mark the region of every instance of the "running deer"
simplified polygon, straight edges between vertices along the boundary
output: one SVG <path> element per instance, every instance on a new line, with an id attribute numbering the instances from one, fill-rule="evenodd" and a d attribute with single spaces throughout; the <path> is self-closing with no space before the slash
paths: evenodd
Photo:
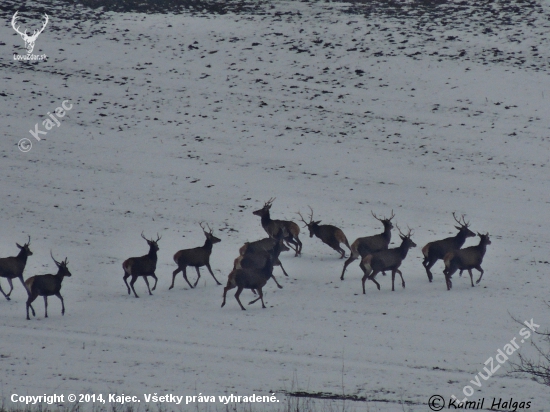
<path id="1" fill-rule="evenodd" d="M 312 207 L 308 206 L 311 212 L 309 216 L 309 223 L 305 221 L 302 215 L 298 211 L 298 214 L 303 222 L 309 230 L 310 236 L 311 239 L 314 235 L 323 242 L 339 253 L 341 259 L 345 257 L 345 251 L 340 246 L 341 242 L 351 250 L 351 248 L 345 235 L 342 230 L 335 226 L 331 225 L 319 225 L 320 221 L 313 221 L 313 212 Z"/>
<path id="2" fill-rule="evenodd" d="M 158 279 L 155 274 L 157 261 L 158 241 L 162 238 L 157 234 L 157 240 L 148 239 L 144 236 L 142 231 L 141 237 L 149 244 L 149 254 L 139 257 L 133 257 L 124 261 L 122 265 L 124 272 L 124 278 L 123 278 L 128 290 L 128 294 L 131 294 L 131 290 L 133 291 L 136 298 L 139 298 L 134 288 L 134 284 L 138 277 L 142 276 L 144 279 L 150 295 L 152 294 L 147 277 L 150 276 L 156 281 L 152 289 L 155 291 Z M 131 276 L 132 278 L 129 286 L 127 280 L 127 279 Z"/>
<path id="3" fill-rule="evenodd" d="M 17 256 L 14 257 L 0 258 L 0 277 L 3 277 L 7 279 L 10 286 L 10 291 L 6 294 L 2 289 L 0 284 L 0 292 L 4 295 L 7 300 L 10 300 L 10 296 L 13 290 L 13 286 L 12 279 L 19 278 L 24 287 L 23 273 L 27 262 L 27 257 L 33 254 L 29 248 L 30 242 L 30 236 L 28 236 L 28 242 L 22 246 L 17 243 L 15 244 L 20 250 Z"/>
<path id="4" fill-rule="evenodd" d="M 383 224 L 384 230 L 382 233 L 375 235 L 356 239 L 352 244 L 350 249 L 351 253 L 350 257 L 346 261 L 343 268 L 341 276 L 341 280 L 344 280 L 344 274 L 346 269 L 349 264 L 360 257 L 363 258 L 368 254 L 388 249 L 391 239 L 391 229 L 394 227 L 391 221 L 395 216 L 392 209 L 391 216 L 388 218 L 378 218 L 371 210 L 371 213 L 375 219 L 379 221 Z"/>
<path id="5" fill-rule="evenodd" d="M 227 284 L 224 289 L 222 307 L 224 307 L 226 302 L 226 295 L 228 291 L 236 287 L 238 288 L 235 297 L 242 310 L 245 310 L 239 298 L 240 295 L 243 289 L 250 289 L 258 292 L 259 297 L 249 303 L 249 305 L 254 303 L 258 300 L 261 300 L 262 304 L 262 308 L 266 308 L 263 299 L 263 293 L 262 289 L 270 278 L 273 277 L 273 268 L 275 257 L 280 251 L 280 245 L 283 244 L 279 242 L 268 255 L 263 267 L 259 268 L 247 268 L 235 269 L 229 274 Z M 282 233 L 278 236 L 282 239 Z M 277 284 L 279 288 L 283 287 Z"/>
<path id="6" fill-rule="evenodd" d="M 468 237 L 474 237 L 475 235 L 469 228 L 469 222 L 466 222 L 463 214 L 461 218 L 462 221 L 456 217 L 453 211 L 453 217 L 459 226 L 455 226 L 455 228 L 460 231 L 455 236 L 428 243 L 421 249 L 424 256 L 424 259 L 422 263 L 426 271 L 429 281 L 432 282 L 433 278 L 430 268 L 435 264 L 437 260 L 442 259 L 449 253 L 456 250 L 459 250 L 465 242 Z"/>
<path id="7" fill-rule="evenodd" d="M 402 282 L 402 287 L 405 288 L 405 282 L 403 278 L 402 273 L 399 268 L 403 261 L 406 257 L 409 249 L 417 246 L 411 239 L 412 233 L 411 228 L 405 236 L 398 228 L 402 242 L 399 247 L 385 250 L 369 254 L 362 259 L 360 266 L 364 273 L 362 280 L 363 294 L 365 294 L 365 282 L 367 278 L 372 281 L 377 285 L 378 290 L 380 290 L 380 284 L 375 280 L 375 276 L 381 271 L 390 270 L 392 271 L 392 291 L 394 291 L 394 284 L 396 271 L 400 275 Z"/>
<path id="8" fill-rule="evenodd" d="M 302 244 L 298 237 L 300 230 L 299 226 L 294 222 L 281 220 L 272 220 L 270 217 L 270 209 L 275 198 L 272 198 L 264 204 L 263 208 L 253 212 L 253 214 L 261 217 L 261 225 L 270 237 L 275 238 L 276 234 L 281 230 L 283 230 L 284 240 L 295 252 L 295 256 L 301 255 Z"/>
<path id="9" fill-rule="evenodd" d="M 25 286 L 28 292 L 28 299 L 26 303 L 26 310 L 27 320 L 30 320 L 29 313 L 29 307 L 32 311 L 33 316 L 36 316 L 32 303 L 38 296 L 44 296 L 45 312 L 45 317 L 48 318 L 47 310 L 48 304 L 47 297 L 55 295 L 61 300 L 62 306 L 62 316 L 65 313 L 64 300 L 60 293 L 64 277 L 71 277 L 72 275 L 67 267 L 68 263 L 67 258 L 61 262 L 56 261 L 51 251 L 50 254 L 58 269 L 58 271 L 56 275 L 51 274 L 39 275 L 28 278 L 25 282 Z"/>
<path id="10" fill-rule="evenodd" d="M 484 272 L 481 266 L 486 250 L 487 245 L 491 244 L 489 233 L 484 235 L 478 233 L 480 240 L 478 245 L 469 247 L 451 252 L 447 253 L 443 259 L 445 266 L 444 275 L 445 275 L 448 291 L 452 288 L 451 276 L 458 270 L 468 270 L 471 281 L 471 286 L 474 287 L 472 269 L 476 269 L 480 272 L 480 276 L 476 283 L 479 284 L 482 278 Z"/>
<path id="11" fill-rule="evenodd" d="M 168 290 L 173 289 L 175 280 L 177 274 L 181 271 L 185 280 L 191 288 L 194 288 L 197 284 L 200 278 L 199 268 L 205 265 L 217 284 L 217 285 L 221 285 L 213 274 L 209 261 L 214 244 L 222 241 L 213 235 L 213 231 L 207 223 L 209 232 L 206 231 L 201 222 L 200 226 L 206 238 L 205 242 L 203 246 L 190 249 L 181 250 L 176 253 L 173 258 L 178 267 L 173 273 L 172 283 Z M 186 270 L 187 266 L 195 267 L 197 274 L 197 278 L 194 284 L 192 286 L 187 277 Z"/>

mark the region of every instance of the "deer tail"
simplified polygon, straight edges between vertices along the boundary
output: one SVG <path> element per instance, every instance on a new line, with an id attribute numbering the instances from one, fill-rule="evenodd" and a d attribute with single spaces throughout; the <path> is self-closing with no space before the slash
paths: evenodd
<path id="1" fill-rule="evenodd" d="M 426 244 L 422 249 L 422 252 L 424 256 L 424 257 L 428 257 L 430 245 L 430 243 Z"/>

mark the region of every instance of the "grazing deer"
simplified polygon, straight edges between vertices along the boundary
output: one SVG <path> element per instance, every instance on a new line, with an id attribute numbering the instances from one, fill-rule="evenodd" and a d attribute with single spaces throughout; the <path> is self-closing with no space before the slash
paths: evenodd
<path id="1" fill-rule="evenodd" d="M 0 277 L 8 278 L 7 279 L 10 286 L 10 291 L 6 294 L 2 289 L 0 284 L 0 292 L 4 295 L 7 300 L 10 300 L 10 296 L 13 290 L 13 286 L 12 279 L 19 278 L 24 287 L 25 285 L 23 278 L 23 272 L 25 268 L 27 260 L 27 257 L 33 254 L 29 248 L 30 242 L 30 235 L 28 238 L 28 242 L 22 246 L 17 243 L 15 244 L 20 250 L 19 254 L 14 257 L 0 258 Z"/>
<path id="2" fill-rule="evenodd" d="M 364 273 L 362 280 L 363 292 L 365 295 L 365 282 L 367 278 L 374 282 L 377 286 L 378 290 L 380 290 L 380 284 L 375 280 L 375 276 L 381 271 L 390 270 L 392 271 L 392 291 L 394 291 L 394 283 L 396 271 L 400 275 L 402 282 L 402 287 L 405 288 L 405 282 L 403 278 L 402 273 L 399 269 L 400 266 L 407 255 L 409 249 L 414 247 L 417 245 L 411 240 L 412 233 L 411 229 L 405 236 L 398 228 L 402 242 L 399 247 L 385 250 L 369 254 L 362 259 L 360 266 Z"/>
<path id="3" fill-rule="evenodd" d="M 484 234 L 476 234 L 480 237 L 480 241 L 478 245 L 469 247 L 451 252 L 447 253 L 444 258 L 445 269 L 444 273 L 446 280 L 448 290 L 452 289 L 452 284 L 451 277 L 458 269 L 463 270 L 468 270 L 471 281 L 471 286 L 474 287 L 472 269 L 476 269 L 480 272 L 480 276 L 476 283 L 479 284 L 482 278 L 484 272 L 481 266 L 486 250 L 487 245 L 491 244 L 489 233 Z"/>
<path id="4" fill-rule="evenodd" d="M 35 43 L 38 37 L 42 32 L 45 28 L 48 23 L 49 19 L 48 15 L 45 13 L 45 21 L 41 29 L 33 31 L 33 34 L 29 36 L 26 29 L 25 32 L 21 32 L 19 29 L 20 26 L 16 27 L 15 25 L 17 21 L 17 12 L 13 15 L 11 24 L 13 28 L 22 38 L 24 40 L 28 55 L 32 53 L 35 46 Z"/>
<path id="5" fill-rule="evenodd" d="M 145 237 L 142 232 L 141 236 L 148 244 L 150 249 L 148 254 L 140 257 L 133 257 L 128 259 L 123 262 L 122 266 L 125 273 L 123 278 L 128 290 L 128 294 L 131 294 L 130 287 L 136 298 L 139 298 L 134 288 L 134 284 L 139 276 L 143 277 L 147 286 L 150 296 L 152 294 L 147 277 L 150 276 L 154 278 L 155 283 L 152 289 L 155 291 L 158 279 L 155 274 L 157 259 L 157 252 L 159 249 L 157 242 L 162 238 L 157 234 L 157 240 L 150 240 Z M 128 286 L 127 278 L 131 276 L 132 278 Z"/>
<path id="6" fill-rule="evenodd" d="M 263 299 L 263 294 L 262 289 L 269 279 L 273 277 L 273 268 L 274 262 L 280 251 L 280 246 L 283 242 L 278 242 L 275 246 L 272 251 L 268 253 L 264 266 L 260 268 L 245 268 L 235 269 L 229 274 L 227 284 L 224 289 L 222 307 L 224 307 L 226 302 L 226 295 L 228 291 L 236 287 L 238 288 L 235 297 L 242 310 L 246 310 L 245 309 L 240 301 L 239 297 L 243 289 L 250 289 L 258 292 L 259 297 L 248 304 L 252 304 L 261 299 L 262 304 L 262 308 L 266 308 Z M 282 232 L 281 230 L 277 236 L 280 239 L 282 239 Z M 277 282 L 277 287 L 282 288 Z"/>
<path id="7" fill-rule="evenodd" d="M 309 223 L 305 221 L 301 214 L 297 212 L 304 224 L 308 227 L 311 239 L 314 235 L 317 237 L 323 242 L 339 253 L 341 254 L 340 259 L 345 258 L 345 251 L 340 247 L 340 243 L 345 244 L 351 252 L 351 248 L 345 235 L 342 230 L 335 226 L 331 225 L 319 225 L 320 221 L 313 221 L 313 212 L 312 207 L 308 206 L 311 212 L 309 216 Z"/>
<path id="8" fill-rule="evenodd" d="M 45 312 L 45 317 L 48 318 L 47 309 L 48 305 L 46 297 L 54 295 L 60 299 L 62 304 L 62 316 L 65 313 L 64 300 L 60 293 L 64 277 L 71 277 L 72 275 L 67 267 L 68 263 L 67 258 L 61 262 L 57 262 L 50 251 L 51 256 L 58 268 L 58 271 L 56 275 L 51 274 L 32 276 L 25 281 L 25 286 L 28 292 L 28 299 L 26 303 L 26 308 L 27 320 L 30 320 L 29 313 L 29 307 L 32 311 L 33 316 L 36 316 L 32 303 L 38 296 L 44 296 Z"/>
<path id="9" fill-rule="evenodd" d="M 295 252 L 295 256 L 301 255 L 302 244 L 298 236 L 300 232 L 300 228 L 295 222 L 280 220 L 272 220 L 270 217 L 270 209 L 275 198 L 272 198 L 264 204 L 263 208 L 253 212 L 253 214 L 261 217 L 261 225 L 270 237 L 275 238 L 276 234 L 281 230 L 283 230 L 284 240 Z"/>
<path id="10" fill-rule="evenodd" d="M 371 210 L 371 213 L 375 219 L 379 221 L 383 224 L 384 230 L 382 233 L 375 235 L 356 239 L 352 244 L 350 249 L 351 253 L 350 257 L 346 261 L 343 268 L 341 276 L 341 280 L 344 280 L 344 274 L 346 269 L 349 264 L 360 257 L 363 258 L 368 254 L 388 249 L 391 239 L 391 229 L 394 227 L 391 221 L 395 216 L 392 209 L 391 216 L 388 218 L 378 218 Z"/>
<path id="11" fill-rule="evenodd" d="M 214 244 L 222 241 L 213 235 L 213 231 L 208 224 L 209 233 L 204 228 L 201 221 L 200 226 L 206 238 L 206 240 L 203 246 L 190 249 L 181 250 L 176 253 L 173 258 L 178 267 L 173 273 L 172 283 L 169 290 L 173 288 L 176 275 L 181 271 L 185 280 L 191 288 L 194 288 L 197 284 L 200 278 L 199 267 L 206 266 L 208 270 L 218 285 L 221 285 L 213 274 L 209 261 L 212 250 Z M 195 267 L 197 274 L 196 282 L 192 286 L 187 277 L 186 270 L 187 266 Z"/>
<path id="12" fill-rule="evenodd" d="M 422 263 L 425 268 L 429 281 L 432 282 L 433 278 L 430 268 L 435 264 L 437 260 L 442 259 L 449 253 L 456 250 L 459 250 L 465 242 L 468 237 L 472 237 L 476 235 L 469 229 L 469 222 L 465 222 L 465 218 L 463 214 L 461 218 L 462 221 L 456 217 L 453 211 L 453 219 L 460 225 L 454 227 L 460 231 L 455 236 L 428 243 L 421 249 L 424 256 L 424 259 Z"/>

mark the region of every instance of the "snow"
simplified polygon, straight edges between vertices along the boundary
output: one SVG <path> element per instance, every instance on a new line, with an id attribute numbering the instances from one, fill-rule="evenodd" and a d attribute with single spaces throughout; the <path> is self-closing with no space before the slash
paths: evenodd
<path id="1" fill-rule="evenodd" d="M 404 401 L 412 411 L 424 411 L 430 395 L 463 398 L 462 390 L 484 366 L 484 362 L 518 334 L 521 327 L 510 318 L 533 320 L 546 329 L 548 274 L 548 167 L 550 136 L 548 99 L 549 7 L 543 4 L 528 18 L 482 33 L 490 13 L 464 5 L 470 20 L 435 18 L 426 31 L 422 18 L 350 13 L 350 4 L 275 2 L 261 13 L 213 15 L 208 13 L 152 14 L 107 12 L 88 19 L 63 15 L 62 6 L 48 7 L 51 25 L 38 37 L 35 53 L 47 53 L 48 61 L 31 64 L 13 61 L 12 53 L 24 53 L 23 42 L 8 23 L 0 27 L 3 86 L 0 154 L 1 216 L 0 257 L 17 253 L 14 243 L 33 238 L 24 278 L 56 270 L 48 251 L 58 259 L 68 258 L 72 277 L 64 279 L 65 317 L 55 296 L 49 299 L 49 318 L 45 320 L 41 298 L 34 302 L 37 318 L 25 320 L 26 292 L 16 280 L 11 301 L 1 300 L 0 387 L 7 406 L 12 393 L 26 395 L 84 393 L 219 395 L 276 395 L 282 402 L 285 392 L 298 390 L 364 396 L 377 411 L 400 411 Z M 191 291 L 179 274 L 174 289 L 169 291 L 175 251 L 204 243 L 199 222 L 208 222 L 222 242 L 215 245 L 210 264 L 223 284 L 241 244 L 266 236 L 254 211 L 273 196 L 272 218 L 296 220 L 312 206 L 316 219 L 342 228 L 349 240 L 381 232 L 381 224 L 370 216 L 394 214 L 400 228 L 411 227 L 416 244 L 401 267 L 407 287 L 391 293 L 389 276 L 378 276 L 381 292 L 368 281 L 366 295 L 361 294 L 361 272 L 355 261 L 347 270 L 345 282 L 339 279 L 343 264 L 335 252 L 302 230 L 303 256 L 297 259 L 289 251 L 281 257 L 290 278 L 274 269 L 282 291 L 271 282 L 264 288 L 267 310 L 258 303 L 241 312 L 230 290 L 226 307 L 220 308 L 222 291 L 203 267 L 198 287 Z M 431 241 L 454 235 L 452 212 L 465 215 L 473 230 L 491 235 L 481 284 L 472 289 L 467 276 L 454 275 L 452 292 L 446 290 L 440 261 L 433 267 L 434 281 L 429 283 L 422 265 L 421 247 Z M 532 400 L 532 411 L 544 411 L 550 401 L 546 388 L 521 375 L 508 375 L 504 366 L 476 390 L 472 398 Z M 158 288 L 149 297 L 142 279 L 135 283 L 140 300 L 126 294 L 121 264 L 126 258 L 148 253 L 141 232 L 150 238 L 159 234 Z M 28 133 L 67 99 L 74 107 L 39 143 Z M 32 139 L 32 151 L 22 154 L 16 143 L 23 137 Z M 252 294 L 246 290 L 241 297 L 245 306 Z M 504 9 L 499 16 L 514 18 L 514 14 Z M 394 229 L 392 247 L 399 241 Z"/>

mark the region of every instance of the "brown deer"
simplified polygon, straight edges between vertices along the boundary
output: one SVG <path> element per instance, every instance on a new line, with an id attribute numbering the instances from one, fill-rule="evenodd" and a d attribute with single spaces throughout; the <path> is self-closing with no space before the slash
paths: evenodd
<path id="1" fill-rule="evenodd" d="M 314 235 L 317 237 L 323 242 L 339 253 L 341 259 L 345 257 L 345 251 L 340 247 L 340 243 L 345 244 L 351 251 L 351 248 L 345 235 L 342 230 L 335 226 L 331 225 L 319 225 L 320 221 L 313 221 L 313 212 L 312 207 L 308 206 L 311 212 L 309 216 L 309 223 L 305 221 L 302 215 L 298 211 L 298 214 L 303 222 L 309 230 L 310 236 L 311 239 Z"/>
<path id="2" fill-rule="evenodd" d="M 428 243 L 421 249 L 424 256 L 424 259 L 422 263 L 426 271 L 429 281 L 432 282 L 433 278 L 430 268 L 435 264 L 437 260 L 442 259 L 450 252 L 460 249 L 468 237 L 474 237 L 475 235 L 469 228 L 469 222 L 466 222 L 463 214 L 461 218 L 462 221 L 456 217 L 453 211 L 453 217 L 459 226 L 454 226 L 459 232 L 454 237 L 450 237 L 440 240 Z"/>
<path id="3" fill-rule="evenodd" d="M 64 277 L 71 277 L 72 275 L 67 266 L 68 264 L 67 258 L 61 262 L 57 262 L 50 251 L 51 256 L 58 268 L 58 271 L 56 275 L 51 274 L 39 275 L 28 278 L 25 282 L 25 286 L 28 292 L 28 299 L 26 303 L 26 308 L 27 320 L 30 320 L 29 313 L 29 307 L 32 311 L 33 316 L 36 316 L 32 303 L 38 296 L 44 296 L 45 312 L 45 317 L 48 318 L 47 309 L 48 305 L 46 297 L 55 295 L 61 300 L 62 306 L 62 316 L 65 313 L 64 300 L 60 293 Z"/>
<path id="4" fill-rule="evenodd" d="M 2 289 L 0 284 L 0 292 L 4 295 L 7 300 L 10 300 L 10 296 L 13 290 L 13 286 L 12 279 L 19 278 L 24 287 L 23 273 L 27 261 L 27 257 L 33 255 L 32 251 L 29 249 L 30 241 L 30 236 L 28 236 L 28 242 L 22 246 L 17 243 L 15 244 L 20 250 L 17 256 L 14 257 L 0 258 L 0 277 L 3 277 L 7 279 L 10 286 L 10 291 L 6 294 Z"/>
<path id="5" fill-rule="evenodd" d="M 489 233 L 484 235 L 478 233 L 480 240 L 478 245 L 469 247 L 451 252 L 447 253 L 443 259 L 445 266 L 444 274 L 446 279 L 447 286 L 447 290 L 452 289 L 452 284 L 451 277 L 458 269 L 463 270 L 468 270 L 471 281 L 471 286 L 474 287 L 472 269 L 476 269 L 480 272 L 480 276 L 476 283 L 479 284 L 482 278 L 484 272 L 481 266 L 486 250 L 487 245 L 491 244 Z"/>
<path id="6" fill-rule="evenodd" d="M 262 226 L 268 235 L 273 238 L 281 230 L 283 230 L 284 240 L 295 252 L 295 256 L 301 255 L 302 244 L 298 236 L 300 232 L 300 228 L 295 222 L 280 220 L 272 220 L 270 217 L 270 209 L 275 198 L 272 198 L 264 204 L 263 208 L 253 212 L 253 214 L 261 217 L 261 222 Z"/>
<path id="7" fill-rule="evenodd" d="M 176 253 L 173 258 L 178 267 L 173 273 L 172 283 L 168 290 L 173 289 L 176 276 L 181 270 L 183 277 L 190 287 L 194 288 L 197 284 L 200 278 L 199 268 L 205 265 L 217 284 L 217 285 L 221 285 L 213 274 L 209 261 L 214 244 L 222 241 L 213 235 L 213 231 L 207 223 L 209 232 L 206 231 L 201 222 L 200 226 L 206 238 L 205 242 L 203 246 L 190 249 L 181 250 Z M 187 266 L 195 267 L 197 274 L 197 278 L 194 284 L 192 286 L 187 277 L 186 270 Z"/>
<path id="8" fill-rule="evenodd" d="M 245 309 L 240 301 L 239 297 L 243 289 L 250 289 L 258 292 L 259 297 L 248 304 L 252 304 L 259 300 L 262 302 L 262 308 L 266 308 L 263 299 L 263 294 L 262 289 L 270 278 L 273 277 L 273 265 L 275 260 L 275 256 L 279 254 L 281 242 L 278 242 L 272 251 L 268 255 L 264 265 L 262 268 L 247 268 L 235 269 L 229 274 L 227 284 L 224 289 L 222 307 L 224 307 L 226 302 L 226 295 L 228 291 L 236 287 L 238 288 L 235 297 L 242 310 L 246 310 Z M 282 238 L 282 233 L 278 236 Z M 283 288 L 278 284 L 277 282 L 278 287 Z"/>
<path id="9" fill-rule="evenodd" d="M 346 261 L 343 268 L 341 276 L 341 280 L 344 280 L 344 274 L 346 269 L 349 264 L 360 257 L 363 258 L 368 254 L 388 249 L 391 239 L 391 229 L 394 227 L 391 221 L 395 216 L 392 209 L 391 216 L 388 218 L 379 218 L 371 211 L 374 218 L 382 223 L 384 228 L 383 232 L 379 234 L 371 236 L 359 238 L 354 241 L 351 246 L 351 255 Z"/>
<path id="10" fill-rule="evenodd" d="M 402 242 L 399 247 L 385 250 L 369 254 L 362 259 L 360 266 L 364 273 L 362 280 L 363 294 L 365 294 L 365 282 L 367 278 L 374 282 L 377 286 L 378 290 L 380 290 L 380 286 L 375 277 L 380 271 L 391 270 L 392 272 L 392 291 L 394 291 L 394 284 L 396 271 L 400 275 L 402 282 L 402 287 L 405 288 L 405 282 L 403 278 L 402 273 L 399 268 L 403 261 L 406 257 L 409 249 L 417 246 L 411 239 L 412 233 L 409 227 L 409 232 L 405 235 L 398 228 Z"/>
<path id="11" fill-rule="evenodd" d="M 122 265 L 125 273 L 123 278 L 128 290 L 128 294 L 131 294 L 131 290 L 133 291 L 136 298 L 139 298 L 134 288 L 134 284 L 138 277 L 142 276 L 147 286 L 150 296 L 152 294 L 147 277 L 150 276 L 156 281 L 152 289 L 155 291 L 158 279 L 155 274 L 157 259 L 157 252 L 159 249 L 157 242 L 162 238 L 157 234 L 157 240 L 147 239 L 142 232 L 141 237 L 149 244 L 149 254 L 139 257 L 133 257 L 124 261 Z M 129 286 L 127 280 L 127 279 L 131 276 L 132 278 Z"/>

